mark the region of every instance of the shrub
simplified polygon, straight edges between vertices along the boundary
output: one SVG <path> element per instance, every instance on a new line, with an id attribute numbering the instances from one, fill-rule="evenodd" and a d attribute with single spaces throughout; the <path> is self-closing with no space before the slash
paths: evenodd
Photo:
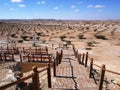
<path id="1" fill-rule="evenodd" d="M 67 43 L 67 45 L 71 45 L 71 41 L 66 41 Z"/>
<path id="2" fill-rule="evenodd" d="M 60 36 L 61 41 L 64 41 L 64 37 L 65 39 L 66 37 L 67 36 L 64 35 Z"/>
<path id="3" fill-rule="evenodd" d="M 95 36 L 97 39 L 108 40 L 106 37 L 107 36 L 101 35 L 95 35 Z"/>
<path id="4" fill-rule="evenodd" d="M 87 50 L 92 50 L 92 48 L 88 47 L 84 48 Z"/>
<path id="5" fill-rule="evenodd" d="M 11 34 L 11 37 L 15 37 L 16 34 Z"/>
<path id="6" fill-rule="evenodd" d="M 20 37 L 24 40 L 26 40 L 27 37 L 28 39 L 28 36 L 22 36 Z"/>
<path id="7" fill-rule="evenodd" d="M 87 45 L 91 47 L 94 47 L 93 42 L 87 42 Z"/>
<path id="8" fill-rule="evenodd" d="M 38 37 L 39 36 L 43 33 L 37 33 Z"/>
<path id="9" fill-rule="evenodd" d="M 18 43 L 23 43 L 23 40 L 18 40 Z"/>
<path id="10" fill-rule="evenodd" d="M 83 35 L 82 34 L 78 36 L 80 40 L 81 39 L 87 39 L 83 36 L 85 35 Z"/>
<path id="11" fill-rule="evenodd" d="M 17 38 L 16 34 L 11 34 L 11 37 L 16 38 Z"/>

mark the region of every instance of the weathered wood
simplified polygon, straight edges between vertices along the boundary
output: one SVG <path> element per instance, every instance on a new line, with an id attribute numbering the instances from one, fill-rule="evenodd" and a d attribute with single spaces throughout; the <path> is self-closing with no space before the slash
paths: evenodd
<path id="1" fill-rule="evenodd" d="M 56 60 L 54 58 L 54 63 L 53 72 L 54 78 L 56 75 Z"/>
<path id="2" fill-rule="evenodd" d="M 33 75 L 32 80 L 33 84 L 32 82 L 33 86 L 33 89 L 36 90 L 40 90 L 39 78 L 39 74 L 36 66 L 34 66 L 33 69 Z"/>
<path id="3" fill-rule="evenodd" d="M 78 61 L 80 65 L 81 63 L 81 54 L 82 53 L 78 54 Z"/>
<path id="4" fill-rule="evenodd" d="M 51 71 L 50 64 L 48 64 L 47 74 L 48 76 L 48 87 L 51 88 L 52 87 L 51 80 Z"/>
<path id="5" fill-rule="evenodd" d="M 14 56 L 14 54 L 12 54 L 12 61 L 15 61 Z"/>
<path id="6" fill-rule="evenodd" d="M 29 76 L 22 78 L 18 80 L 5 85 L 0 87 L 0 90 L 4 90 L 12 86 L 22 82 L 33 77 L 33 75 L 29 75 Z"/>
<path id="7" fill-rule="evenodd" d="M 82 63 L 84 66 L 84 61 L 85 53 L 83 53 L 82 58 Z"/>
<path id="8" fill-rule="evenodd" d="M 0 61 L 3 61 L 2 56 L 0 53 Z"/>
<path id="9" fill-rule="evenodd" d="M 90 64 L 90 68 L 89 77 L 90 79 L 92 75 L 93 65 L 93 58 L 91 58 Z"/>
<path id="10" fill-rule="evenodd" d="M 103 64 L 101 68 L 100 74 L 99 85 L 98 83 L 99 87 L 98 85 L 98 90 L 102 90 L 103 83 L 105 74 L 105 65 Z"/>
<path id="11" fill-rule="evenodd" d="M 22 56 L 20 52 L 20 62 L 24 61 L 22 60 Z"/>
<path id="12" fill-rule="evenodd" d="M 66 90 L 97 90 L 97 86 L 94 82 L 94 80 L 89 78 L 88 75 L 88 68 L 86 68 L 82 65 L 79 65 L 78 61 L 77 60 L 73 55 L 73 52 L 72 52 L 65 50 L 63 55 L 63 59 L 60 65 L 56 67 L 56 75 L 57 73 L 56 77 L 53 77 L 52 88 L 52 90 L 60 89 L 63 90 L 63 89 Z"/>
<path id="13" fill-rule="evenodd" d="M 85 67 L 87 67 L 88 57 L 88 51 L 86 54 L 85 63 Z"/>
<path id="14" fill-rule="evenodd" d="M 58 51 L 56 51 L 56 64 L 58 67 L 59 62 Z"/>

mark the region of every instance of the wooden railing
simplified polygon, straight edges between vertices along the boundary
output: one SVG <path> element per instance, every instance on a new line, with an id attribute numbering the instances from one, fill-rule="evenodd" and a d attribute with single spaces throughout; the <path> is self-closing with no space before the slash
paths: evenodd
<path id="1" fill-rule="evenodd" d="M 56 76 L 56 68 L 60 63 L 61 65 L 63 55 L 63 51 L 61 50 L 59 53 L 57 50 L 56 55 L 55 59 L 54 57 L 53 70 L 53 75 Z"/>
<path id="2" fill-rule="evenodd" d="M 0 90 L 2 90 L 6 89 L 10 87 L 18 84 L 29 79 L 32 79 L 33 90 L 39 90 L 40 85 L 39 78 L 39 73 L 43 72 L 43 71 L 47 70 L 48 85 L 49 89 L 50 88 L 52 87 L 51 78 L 51 72 L 50 63 L 49 61 L 48 67 L 40 71 L 37 70 L 37 67 L 33 67 L 33 73 L 16 81 L 8 84 L 0 87 Z M 53 75 L 56 76 L 56 67 L 60 64 L 61 64 L 62 59 L 63 55 L 63 51 L 61 50 L 59 53 L 57 50 L 56 55 L 55 59 L 54 57 L 53 68 Z M 26 89 L 27 90 L 27 86 Z"/>
<path id="3" fill-rule="evenodd" d="M 20 53 L 20 61 L 23 62 L 27 61 L 28 62 L 52 62 L 52 54 L 38 54 L 40 55 L 33 54 L 21 55 Z"/>
<path id="4" fill-rule="evenodd" d="M 0 61 L 15 61 L 14 56 L 14 54 L 9 54 L 3 53 L 5 54 L 0 54 Z"/>
<path id="5" fill-rule="evenodd" d="M 44 71 L 47 70 L 47 74 L 48 78 L 47 76 L 48 82 L 48 87 L 51 88 L 52 87 L 51 80 L 51 73 L 50 64 L 47 65 L 49 66 L 45 68 L 39 71 L 38 71 L 36 66 L 33 67 L 33 73 L 25 77 L 21 78 L 18 80 L 13 82 L 0 87 L 0 90 L 3 90 L 11 87 L 18 84 L 23 82 L 31 78 L 32 80 L 33 89 L 31 90 L 40 90 L 40 85 L 39 78 L 39 74 Z M 29 90 L 27 88 L 29 87 L 26 86 L 25 90 Z"/>
<path id="6" fill-rule="evenodd" d="M 18 46 L 17 48 L 12 48 L 6 47 L 8 48 L 0 48 L 0 53 L 3 54 L 3 53 L 6 54 L 19 54 Z"/>
<path id="7" fill-rule="evenodd" d="M 99 68 L 100 69 L 100 73 L 99 71 L 100 75 L 98 85 L 98 90 L 102 90 L 103 86 L 104 79 L 105 75 L 105 72 L 108 72 L 113 74 L 120 75 L 120 73 L 118 72 L 117 72 L 110 70 L 106 69 L 105 65 L 104 64 L 101 66 L 98 65 L 93 62 L 93 58 L 90 59 L 89 57 L 89 53 L 87 52 L 82 54 L 77 52 L 79 51 L 77 49 L 76 51 L 74 44 L 73 46 L 73 50 L 74 54 L 77 59 L 79 64 L 84 65 L 86 68 L 88 65 L 88 60 L 90 63 L 89 68 L 90 66 L 89 73 L 89 78 L 93 78 L 92 77 L 94 78 L 93 72 L 92 71 L 94 70 L 93 66 L 95 66 Z"/>
<path id="8" fill-rule="evenodd" d="M 31 54 L 37 54 L 35 55 L 40 54 L 48 54 L 48 48 L 47 47 L 43 48 L 37 48 L 37 47 L 33 49 L 34 48 L 24 48 L 23 46 L 23 53 L 26 54 L 30 53 Z"/>

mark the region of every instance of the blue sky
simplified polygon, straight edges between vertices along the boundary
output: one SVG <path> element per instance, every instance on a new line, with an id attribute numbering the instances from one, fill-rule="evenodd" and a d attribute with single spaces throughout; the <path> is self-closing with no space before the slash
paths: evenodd
<path id="1" fill-rule="evenodd" d="M 120 19 L 120 0 L 0 0 L 0 19 L 58 19 L 81 20 L 99 20 L 116 19 Z"/>

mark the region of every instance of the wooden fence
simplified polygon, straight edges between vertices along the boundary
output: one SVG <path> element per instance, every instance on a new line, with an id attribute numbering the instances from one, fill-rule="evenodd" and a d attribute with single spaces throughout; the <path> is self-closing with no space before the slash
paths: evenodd
<path id="1" fill-rule="evenodd" d="M 100 73 L 99 71 L 100 75 L 99 79 L 98 82 L 99 80 L 98 85 L 98 90 L 102 90 L 103 86 L 104 79 L 105 75 L 105 72 L 114 73 L 112 74 L 120 75 L 120 73 L 118 72 L 113 71 L 111 70 L 107 70 L 104 64 L 100 66 L 96 64 L 93 62 L 93 58 L 90 59 L 89 57 L 89 53 L 88 52 L 84 53 L 80 54 L 82 53 L 78 53 L 78 50 L 76 50 L 74 44 L 73 46 L 73 50 L 74 54 L 77 59 L 79 64 L 84 65 L 86 68 L 88 65 L 88 60 L 90 63 L 89 68 L 90 66 L 89 73 L 89 78 L 93 78 L 92 77 L 94 78 L 94 74 L 93 73 L 94 69 L 93 66 L 95 66 L 99 68 L 100 69 Z"/>
<path id="2" fill-rule="evenodd" d="M 39 54 L 37 55 L 42 54 L 48 54 L 48 48 L 47 47 L 43 48 L 36 48 L 38 47 L 34 48 L 24 48 L 23 46 L 23 53 L 26 54 L 30 53 L 31 54 L 37 54 L 35 55 Z"/>
<path id="3" fill-rule="evenodd" d="M 18 80 L 13 82 L 0 87 L 0 90 L 3 90 L 11 87 L 18 84 L 23 82 L 31 78 L 32 80 L 32 86 L 33 86 L 32 90 L 40 90 L 40 84 L 39 77 L 40 79 L 39 75 L 40 73 L 46 70 L 47 70 L 47 74 L 48 84 L 48 88 L 51 88 L 52 87 L 51 78 L 51 73 L 50 64 L 47 65 L 49 66 L 45 68 L 39 71 L 38 71 L 36 66 L 34 66 L 33 69 L 32 67 L 33 73 L 25 77 L 21 78 Z M 28 86 L 26 86 L 24 90 L 28 90 Z"/>
<path id="4" fill-rule="evenodd" d="M 53 70 L 53 75 L 56 76 L 56 68 L 60 63 L 61 65 L 63 55 L 63 51 L 61 50 L 59 53 L 57 50 L 56 55 L 55 59 L 54 57 Z"/>
<path id="5" fill-rule="evenodd" d="M 14 54 L 9 54 L 3 53 L 5 54 L 0 54 L 0 61 L 15 61 L 14 56 Z"/>
<path id="6" fill-rule="evenodd" d="M 23 55 L 23 57 L 20 53 L 20 61 L 23 62 L 27 61 L 28 62 L 46 62 L 49 63 L 47 62 L 52 62 L 52 54 L 42 54 L 38 55 L 32 54 Z"/>
<path id="7" fill-rule="evenodd" d="M 0 90 L 3 90 L 18 84 L 25 81 L 29 79 L 32 79 L 33 90 L 40 90 L 40 86 L 39 77 L 40 79 L 39 75 L 40 73 L 46 70 L 47 70 L 47 75 L 48 83 L 48 87 L 51 88 L 52 87 L 51 78 L 51 69 L 50 65 L 51 66 L 49 61 L 48 67 L 43 69 L 44 70 L 39 71 L 38 72 L 37 67 L 33 67 L 33 73 L 25 77 L 21 78 L 20 79 L 16 81 L 5 85 L 0 87 Z M 62 59 L 63 55 L 63 51 L 61 50 L 59 53 L 57 50 L 56 55 L 55 59 L 54 57 L 53 68 L 53 75 L 56 76 L 56 67 L 60 64 L 61 64 Z M 28 90 L 28 86 L 27 85 L 25 90 Z"/>

